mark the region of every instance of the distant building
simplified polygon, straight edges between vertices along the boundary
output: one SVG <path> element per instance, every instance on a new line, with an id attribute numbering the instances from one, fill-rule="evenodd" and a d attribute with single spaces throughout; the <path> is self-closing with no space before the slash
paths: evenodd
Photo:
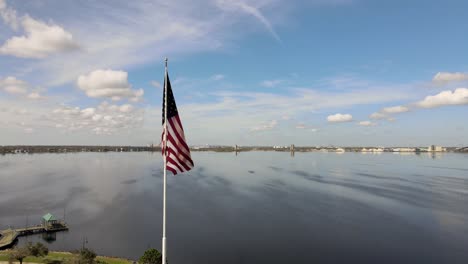
<path id="1" fill-rule="evenodd" d="M 42 217 L 42 222 L 43 226 L 46 230 L 55 228 L 53 227 L 58 224 L 58 220 L 52 214 L 48 213 Z"/>
<path id="2" fill-rule="evenodd" d="M 287 146 L 273 146 L 274 149 L 286 149 L 289 147 Z"/>
<path id="3" fill-rule="evenodd" d="M 414 152 L 417 150 L 414 148 L 393 148 L 392 151 L 395 152 Z"/>
<path id="4" fill-rule="evenodd" d="M 45 230 L 46 232 L 51 231 L 55 231 L 68 230 L 68 228 L 65 223 L 58 220 L 57 219 L 55 216 L 49 213 L 48 213 L 42 217 L 42 226 Z"/>
<path id="5" fill-rule="evenodd" d="M 433 152 L 442 152 L 447 150 L 441 146 L 438 146 L 432 145 L 428 147 L 428 151 Z"/>

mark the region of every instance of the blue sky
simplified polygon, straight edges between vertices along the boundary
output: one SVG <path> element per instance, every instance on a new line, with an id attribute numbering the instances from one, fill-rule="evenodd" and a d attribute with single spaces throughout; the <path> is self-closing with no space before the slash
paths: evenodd
<path id="1" fill-rule="evenodd" d="M 262 145 L 324 145 L 425 146 L 431 144 L 451 146 L 468 145 L 466 118 L 468 114 L 468 20 L 464 11 L 468 9 L 467 1 L 367 1 L 363 0 L 309 1 L 248 0 L 158 1 L 78 1 L 74 2 L 53 0 L 29 1 L 0 0 L 0 144 L 126 144 L 144 145 L 159 142 L 164 57 L 169 57 L 169 73 L 189 145 L 217 144 Z"/>

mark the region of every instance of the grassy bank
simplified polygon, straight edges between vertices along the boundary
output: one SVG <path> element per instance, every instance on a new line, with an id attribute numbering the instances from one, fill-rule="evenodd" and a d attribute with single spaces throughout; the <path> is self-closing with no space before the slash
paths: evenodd
<path id="1" fill-rule="evenodd" d="M 42 263 L 61 262 L 65 262 L 72 259 L 76 256 L 69 252 L 57 252 L 51 251 L 47 256 L 43 257 L 26 257 L 22 262 L 37 263 Z M 129 264 L 133 263 L 133 261 L 121 258 L 107 257 L 103 256 L 99 256 L 95 259 L 101 263 L 114 264 Z M 9 251 L 0 251 L 0 261 L 9 261 Z M 19 261 L 14 261 L 14 263 L 19 263 Z"/>

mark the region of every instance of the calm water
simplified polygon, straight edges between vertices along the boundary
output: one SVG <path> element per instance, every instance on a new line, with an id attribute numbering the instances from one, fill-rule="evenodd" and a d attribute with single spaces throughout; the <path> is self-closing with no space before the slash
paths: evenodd
<path id="1" fill-rule="evenodd" d="M 468 263 L 468 154 L 422 155 L 335 153 L 298 153 L 292 158 L 288 153 L 260 152 L 240 153 L 238 157 L 231 153 L 196 153 L 192 154 L 197 167 L 191 173 L 168 177 L 168 258 L 171 263 L 419 263 Z M 87 237 L 88 245 L 102 255 L 111 255 L 137 259 L 149 246 L 160 248 L 162 224 L 162 162 L 159 153 L 81 153 L 73 154 L 0 155 L 0 228 L 38 223 L 43 214 L 50 212 L 62 218 L 66 209 L 66 220 L 72 229 L 67 233 L 58 233 L 56 239 L 49 247 L 56 250 L 71 250 L 81 247 L 83 237 Z M 41 236 L 26 238 L 30 241 L 41 240 Z"/>

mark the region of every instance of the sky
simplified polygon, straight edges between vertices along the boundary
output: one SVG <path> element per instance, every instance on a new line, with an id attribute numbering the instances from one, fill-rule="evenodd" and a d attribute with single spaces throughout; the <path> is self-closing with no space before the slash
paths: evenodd
<path id="1" fill-rule="evenodd" d="M 459 147 L 468 145 L 468 28 L 468 1 L 439 1 L 319 0 L 297 1 L 263 0 L 184 0 L 162 1 L 91 0 L 75 1 L 49 0 L 0 0 L 0 145 L 32 144 L 37 145 L 59 144 L 88 145 L 140 145 L 159 144 L 161 129 L 161 109 L 164 74 L 164 58 L 168 57 L 168 69 L 174 94 L 189 145 L 235 145 L 382 146 L 419 146 L 438 145 Z"/>

